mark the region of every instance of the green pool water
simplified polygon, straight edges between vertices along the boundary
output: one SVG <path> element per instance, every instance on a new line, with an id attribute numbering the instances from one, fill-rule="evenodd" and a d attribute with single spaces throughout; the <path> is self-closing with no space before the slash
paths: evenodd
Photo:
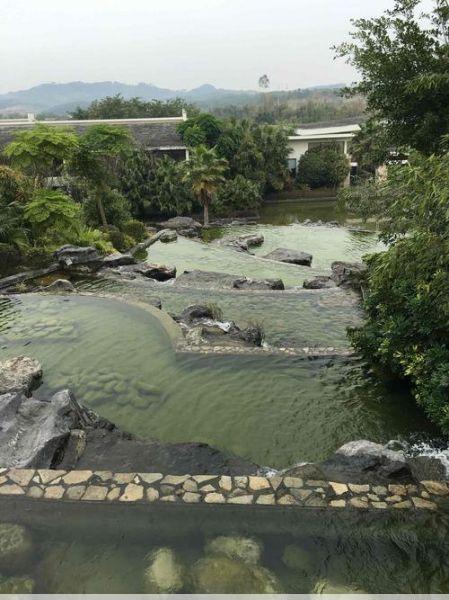
<path id="1" fill-rule="evenodd" d="M 116 300 L 77 296 L 61 297 L 53 296 L 23 295 L 1 299 L 0 305 L 0 345 L 2 357 L 25 354 L 41 361 L 45 374 L 41 394 L 67 387 L 74 391 L 78 399 L 124 429 L 139 435 L 173 442 L 186 441 L 205 442 L 270 467 L 281 468 L 293 463 L 323 459 L 346 441 L 361 438 L 383 441 L 429 429 L 427 423 L 404 390 L 388 388 L 367 375 L 363 366 L 358 359 L 308 362 L 299 359 L 268 356 L 175 355 L 171 341 L 159 319 L 146 311 Z"/>
<path id="2" fill-rule="evenodd" d="M 73 505 L 35 504 L 33 510 L 22 510 L 20 506 L 2 502 L 2 518 L 25 525 L 32 544 L 32 554 L 5 569 L 0 565 L 3 577 L 24 577 L 34 582 L 34 593 L 143 593 L 150 590 L 145 586 L 145 571 L 151 564 L 153 553 L 163 548 L 173 554 L 182 571 L 178 592 L 244 592 L 261 590 L 248 589 L 251 572 L 258 571 L 274 591 L 288 593 L 409 593 L 449 593 L 448 535 L 449 521 L 447 514 L 406 513 L 381 511 L 376 513 L 358 512 L 333 513 L 309 510 L 289 511 L 280 509 L 269 513 L 248 508 L 243 511 L 221 510 L 209 507 L 197 511 L 178 508 L 172 511 L 149 507 Z M 243 560 L 230 560 L 222 555 L 223 541 L 216 538 L 223 535 L 249 538 L 261 551 L 255 563 L 248 567 Z M 210 560 L 216 563 L 214 572 L 220 579 L 204 575 Z M 204 590 L 205 579 L 210 587 Z"/>

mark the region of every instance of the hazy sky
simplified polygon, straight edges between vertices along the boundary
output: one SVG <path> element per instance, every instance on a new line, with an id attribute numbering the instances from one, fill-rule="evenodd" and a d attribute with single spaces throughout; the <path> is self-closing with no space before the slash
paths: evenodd
<path id="1" fill-rule="evenodd" d="M 130 83 L 145 82 L 176 89 L 191 88 L 206 83 L 228 88 L 256 88 L 259 75 L 267 72 L 275 89 L 291 89 L 319 84 L 353 81 L 355 77 L 352 69 L 341 60 L 334 61 L 330 46 L 346 39 L 352 17 L 373 16 L 392 6 L 393 0 L 209 0 L 0 0 L 0 92 L 14 91 L 45 82 L 91 81 L 114 80 Z"/>

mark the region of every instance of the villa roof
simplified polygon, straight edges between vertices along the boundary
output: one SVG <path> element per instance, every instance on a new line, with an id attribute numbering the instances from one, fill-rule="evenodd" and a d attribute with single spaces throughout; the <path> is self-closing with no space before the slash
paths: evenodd
<path id="1" fill-rule="evenodd" d="M 42 121 L 14 120 L 0 120 L 0 149 L 5 147 L 13 139 L 16 132 L 25 129 L 30 129 L 39 123 L 53 126 L 66 127 L 71 127 L 78 133 L 85 131 L 87 127 L 97 124 L 106 124 L 123 126 L 128 128 L 135 140 L 148 149 L 158 149 L 162 150 L 171 149 L 186 149 L 177 130 L 177 126 L 183 121 L 183 117 L 168 117 L 166 118 L 120 119 L 76 120 Z"/>

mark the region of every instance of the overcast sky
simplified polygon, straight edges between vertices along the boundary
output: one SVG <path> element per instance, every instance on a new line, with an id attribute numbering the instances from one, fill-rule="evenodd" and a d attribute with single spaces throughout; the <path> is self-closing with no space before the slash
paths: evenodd
<path id="1" fill-rule="evenodd" d="M 353 81 L 356 74 L 341 60 L 334 61 L 330 46 L 346 39 L 352 17 L 378 15 L 393 4 L 392 0 L 205 0 L 0 0 L 0 92 L 14 91 L 45 82 L 91 81 L 114 80 L 129 83 L 145 82 L 174 89 L 191 88 L 206 83 L 228 88 L 256 88 L 259 75 L 268 73 L 274 89 L 291 89 L 313 85 Z"/>

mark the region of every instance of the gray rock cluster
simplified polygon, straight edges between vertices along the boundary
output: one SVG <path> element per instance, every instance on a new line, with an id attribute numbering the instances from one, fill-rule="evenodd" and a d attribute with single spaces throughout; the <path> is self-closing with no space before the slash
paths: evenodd
<path id="1" fill-rule="evenodd" d="M 360 290 L 362 280 L 365 273 L 366 273 L 367 267 L 364 263 L 350 263 L 341 261 L 337 261 L 331 264 L 332 275 L 328 276 L 317 276 L 310 280 L 304 280 L 303 287 L 307 289 L 319 289 L 336 287 L 351 288 L 356 290 Z"/>

